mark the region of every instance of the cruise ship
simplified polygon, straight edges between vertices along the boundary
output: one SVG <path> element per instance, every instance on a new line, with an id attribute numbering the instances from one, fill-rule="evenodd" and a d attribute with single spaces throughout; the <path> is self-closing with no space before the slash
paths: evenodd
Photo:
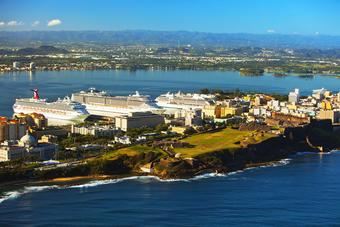
<path id="1" fill-rule="evenodd" d="M 104 91 L 99 91 L 94 88 L 91 88 L 87 91 L 83 91 L 76 93 L 72 94 L 72 100 L 83 104 L 86 106 L 86 110 L 91 114 L 100 116 L 113 117 L 120 115 L 124 115 L 133 112 L 143 112 L 148 111 L 155 112 L 159 111 L 159 107 L 158 107 L 151 101 L 147 95 L 142 95 L 137 92 L 135 94 L 126 96 L 113 96 Z"/>
<path id="2" fill-rule="evenodd" d="M 67 97 L 63 99 L 59 99 L 54 102 L 49 102 L 45 99 L 40 99 L 38 92 L 38 89 L 34 89 L 34 98 L 26 98 L 16 99 L 15 103 L 13 106 L 14 113 L 23 113 L 27 114 L 32 113 L 37 113 L 42 114 L 49 120 L 54 120 L 75 121 L 83 121 L 89 115 L 84 105 L 73 101 Z"/>
<path id="3" fill-rule="evenodd" d="M 215 97 L 214 95 L 194 94 L 177 92 L 179 93 L 172 93 L 168 92 L 168 93 L 160 95 L 155 99 L 156 103 L 159 107 L 170 109 L 192 109 L 203 108 L 203 106 L 216 104 L 215 103 Z"/>

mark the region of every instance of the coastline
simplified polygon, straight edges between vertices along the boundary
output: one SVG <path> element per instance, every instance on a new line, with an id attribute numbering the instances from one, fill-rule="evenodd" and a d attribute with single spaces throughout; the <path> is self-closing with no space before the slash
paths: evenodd
<path id="1" fill-rule="evenodd" d="M 183 69 L 179 69 L 175 68 L 171 70 L 164 68 L 151 69 L 147 69 L 147 70 L 142 68 L 140 69 L 133 70 L 126 68 L 118 68 L 120 69 L 112 68 L 107 68 L 85 69 L 80 69 L 77 68 L 73 69 L 61 69 L 55 70 L 51 69 L 45 70 L 41 69 L 41 70 L 37 69 L 32 71 L 33 70 L 18 70 L 0 71 L 0 75 L 6 73 L 14 73 L 12 74 L 21 73 L 25 73 L 48 72 L 56 72 L 79 71 L 85 71 L 83 72 L 90 71 L 88 72 L 97 71 L 117 71 L 117 70 L 133 72 L 138 71 L 179 71 L 177 70 L 184 71 L 219 71 L 224 72 L 228 71 L 241 73 L 242 75 L 242 70 L 239 70 L 231 68 L 195 68 L 189 69 L 185 68 Z M 308 76 L 327 76 L 336 78 L 340 79 L 340 75 L 336 73 L 327 73 L 329 74 L 323 73 L 306 73 L 290 72 L 286 71 L 288 72 L 281 72 L 279 73 L 284 73 L 286 75 L 282 77 L 289 76 L 295 76 L 299 77 Z M 274 77 L 281 77 L 279 76 L 274 76 L 279 72 L 271 71 L 264 71 L 264 72 L 260 74 L 252 73 L 247 74 L 243 74 L 243 76 L 262 76 L 266 74 L 268 74 Z"/>
<path id="2" fill-rule="evenodd" d="M 0 192 L 0 204 L 5 201 L 18 198 L 24 194 L 54 189 L 61 189 L 83 188 L 94 187 L 107 184 L 112 184 L 130 180 L 145 180 L 149 179 L 161 182 L 188 182 L 215 177 L 226 177 L 246 171 L 261 168 L 266 168 L 283 166 L 289 164 L 290 160 L 294 159 L 294 156 L 299 154 L 303 155 L 310 154 L 328 154 L 340 151 L 340 149 L 335 149 L 328 152 L 296 152 L 288 157 L 280 160 L 246 165 L 246 168 L 224 172 L 208 172 L 193 176 L 189 178 L 162 178 L 156 175 L 138 174 L 138 173 L 123 175 L 100 175 L 84 176 L 62 177 L 47 180 L 33 181 L 25 181 L 17 182 L 18 184 L 16 188 L 12 188 L 9 190 Z"/>
<path id="3" fill-rule="evenodd" d="M 105 184 L 111 184 L 120 182 L 128 180 L 141 180 L 150 179 L 162 182 L 178 182 L 176 181 L 188 182 L 214 177 L 224 177 L 245 171 L 258 168 L 271 167 L 275 167 L 284 165 L 288 164 L 290 159 L 282 159 L 282 160 L 265 163 L 259 163 L 255 165 L 250 165 L 246 168 L 227 172 L 207 172 L 187 178 L 163 178 L 159 176 L 151 174 L 145 174 L 135 173 L 120 175 L 95 175 L 83 176 L 61 177 L 45 180 L 27 180 L 17 181 L 15 185 L 11 184 L 11 187 L 6 188 L 9 190 L 4 190 L 0 191 L 0 204 L 4 201 L 17 198 L 24 194 L 43 191 L 45 190 L 54 189 L 82 188 L 93 187 Z M 0 185 L 4 186 L 4 183 L 1 183 Z M 4 187 L 1 189 L 5 189 Z"/>

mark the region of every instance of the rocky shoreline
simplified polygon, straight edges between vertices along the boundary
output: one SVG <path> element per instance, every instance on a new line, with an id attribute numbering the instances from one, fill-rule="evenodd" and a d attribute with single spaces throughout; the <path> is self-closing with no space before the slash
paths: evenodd
<path id="1" fill-rule="evenodd" d="M 305 126 L 290 128 L 286 128 L 284 134 L 269 138 L 257 144 L 250 144 L 245 147 L 239 148 L 233 150 L 227 149 L 223 149 L 201 154 L 192 158 L 161 157 L 155 152 L 143 153 L 133 156 L 122 155 L 113 160 L 99 159 L 88 161 L 76 166 L 50 169 L 41 171 L 39 170 L 23 172 L 21 178 L 10 181 L 3 180 L 0 184 L 2 188 L 15 185 L 49 184 L 54 183 L 71 184 L 80 181 L 102 180 L 138 176 L 153 176 L 163 179 L 188 179 L 200 175 L 208 173 L 228 173 L 246 169 L 246 168 L 270 165 L 281 160 L 288 158 L 298 152 L 327 152 L 336 149 L 340 147 L 339 132 L 335 133 L 329 122 L 316 122 Z M 148 166 L 146 170 L 144 166 Z M 15 172 L 11 174 L 19 174 Z"/>

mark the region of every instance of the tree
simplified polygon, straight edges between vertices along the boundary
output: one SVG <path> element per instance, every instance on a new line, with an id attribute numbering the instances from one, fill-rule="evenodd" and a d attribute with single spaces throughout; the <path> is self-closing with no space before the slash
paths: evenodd
<path id="1" fill-rule="evenodd" d="M 204 88 L 200 90 L 200 93 L 203 94 L 209 94 L 210 92 L 208 88 Z"/>

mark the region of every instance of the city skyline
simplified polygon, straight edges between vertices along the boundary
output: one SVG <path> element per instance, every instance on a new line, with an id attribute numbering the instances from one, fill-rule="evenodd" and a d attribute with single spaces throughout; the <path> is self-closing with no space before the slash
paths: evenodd
<path id="1" fill-rule="evenodd" d="M 340 11 L 340 2 L 334 0 L 322 1 L 317 0 L 311 1 L 269 1 L 260 0 L 254 1 L 247 0 L 237 1 L 209 1 L 209 5 L 206 1 L 177 1 L 179 0 L 158 2 L 147 0 L 137 1 L 133 0 L 123 1 L 81 1 L 77 0 L 71 1 L 62 0 L 58 1 L 53 0 L 49 1 L 35 0 L 27 2 L 2 0 L 0 4 L 2 11 L 0 18 L 0 31 L 45 30 L 131 30 L 191 31 L 219 33 L 245 33 L 278 34 L 325 35 L 340 35 L 340 30 L 337 25 L 340 15 L 336 12 Z"/>

